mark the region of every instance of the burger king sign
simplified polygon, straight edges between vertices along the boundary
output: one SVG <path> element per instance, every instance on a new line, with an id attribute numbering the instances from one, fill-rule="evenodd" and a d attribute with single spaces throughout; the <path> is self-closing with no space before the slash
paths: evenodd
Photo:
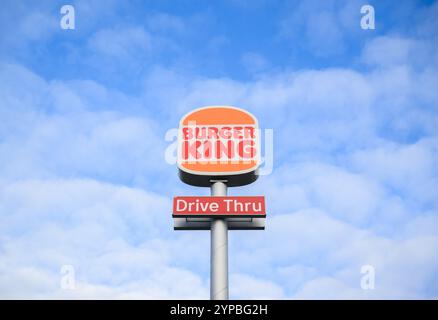
<path id="1" fill-rule="evenodd" d="M 180 178 L 183 182 L 197 186 L 211 186 L 211 181 L 224 180 L 228 186 L 239 186 L 249 184 L 257 179 L 257 170 L 260 163 L 260 143 L 257 119 L 249 112 L 235 107 L 227 106 L 210 106 L 193 110 L 184 116 L 180 121 L 178 133 L 178 155 L 177 160 Z"/>

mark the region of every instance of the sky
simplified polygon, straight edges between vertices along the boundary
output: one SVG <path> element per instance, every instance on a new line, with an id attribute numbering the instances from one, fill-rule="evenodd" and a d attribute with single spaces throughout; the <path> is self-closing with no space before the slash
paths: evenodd
<path id="1" fill-rule="evenodd" d="M 165 162 L 165 154 L 170 142 L 164 138 L 169 129 L 176 128 L 181 117 L 192 109 L 209 105 L 230 105 L 246 109 L 258 117 L 260 128 L 273 130 L 274 171 L 248 186 L 229 189 L 229 195 L 265 195 L 267 216 L 265 231 L 229 231 L 230 299 L 438 299 L 438 1 L 305 0 L 301 1 L 234 0 L 214 1 L 30 1 L 5 0 L 0 15 L 0 298 L 61 299 L 170 299 L 209 298 L 210 236 L 208 231 L 173 231 L 172 196 L 209 195 L 209 188 L 187 186 L 178 179 L 176 165 Z M 62 29 L 60 8 L 67 3 L 75 8 L 75 30 Z M 361 6 L 371 4 L 375 11 L 375 29 L 361 29 Z M 363 287 L 364 267 L 373 269 L 374 286 Z M 74 270 L 74 287 L 63 286 L 67 270 Z"/>

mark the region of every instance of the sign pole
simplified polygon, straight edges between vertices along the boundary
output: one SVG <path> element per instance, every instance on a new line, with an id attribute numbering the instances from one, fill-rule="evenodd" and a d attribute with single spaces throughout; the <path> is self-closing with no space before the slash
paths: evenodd
<path id="1" fill-rule="evenodd" d="M 228 226 L 226 218 L 212 218 L 211 223 L 211 268 L 210 291 L 210 300 L 228 300 L 229 293 L 228 292 Z M 225 180 L 213 180 L 211 187 L 211 196 L 227 196 L 227 186 Z"/>

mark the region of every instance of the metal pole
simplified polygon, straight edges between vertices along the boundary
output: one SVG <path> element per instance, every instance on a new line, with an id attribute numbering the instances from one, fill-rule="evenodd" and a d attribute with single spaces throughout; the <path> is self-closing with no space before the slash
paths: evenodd
<path id="1" fill-rule="evenodd" d="M 210 292 L 210 300 L 228 300 L 228 228 L 227 221 L 222 218 L 212 218 L 211 225 L 211 269 Z M 211 196 L 227 196 L 227 186 L 224 181 L 212 181 L 211 192 Z"/>

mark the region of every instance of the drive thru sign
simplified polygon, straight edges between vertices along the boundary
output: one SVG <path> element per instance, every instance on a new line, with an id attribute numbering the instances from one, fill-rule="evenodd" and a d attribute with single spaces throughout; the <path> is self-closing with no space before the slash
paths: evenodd
<path id="1" fill-rule="evenodd" d="M 193 110 L 183 117 L 180 122 L 178 132 L 178 140 L 177 161 L 180 179 L 187 184 L 211 188 L 211 197 L 182 196 L 174 198 L 173 208 L 174 230 L 211 230 L 211 274 L 210 293 L 211 299 L 228 299 L 228 230 L 263 230 L 266 216 L 264 196 L 227 197 L 227 187 L 243 186 L 254 182 L 258 177 L 258 168 L 260 164 L 260 141 L 258 123 L 255 117 L 247 111 L 238 108 L 227 106 L 213 106 Z"/>
<path id="2" fill-rule="evenodd" d="M 184 217 L 233 217 L 266 217 L 264 196 L 239 197 L 226 196 L 222 197 L 217 196 L 211 197 L 194 197 L 187 196 L 185 197 L 174 197 L 173 206 L 173 217 L 183 216 Z"/>

